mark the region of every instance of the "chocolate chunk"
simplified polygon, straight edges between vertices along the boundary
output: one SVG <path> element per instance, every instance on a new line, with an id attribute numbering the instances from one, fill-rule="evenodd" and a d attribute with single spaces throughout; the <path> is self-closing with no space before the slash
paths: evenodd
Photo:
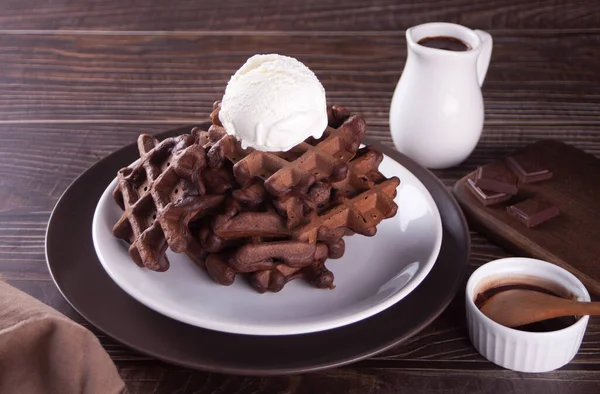
<path id="1" fill-rule="evenodd" d="M 476 186 L 474 181 L 470 178 L 468 178 L 466 186 L 484 206 L 488 206 L 496 204 L 507 201 L 511 198 L 510 194 L 494 192 L 483 190 L 477 186 Z"/>
<path id="2" fill-rule="evenodd" d="M 539 197 L 533 197 L 511 206 L 507 207 L 507 213 L 515 218 L 524 224 L 529 228 L 534 227 L 559 215 L 560 211 L 555 205 Z"/>
<path id="3" fill-rule="evenodd" d="M 474 182 L 480 189 L 492 192 L 503 193 L 513 195 L 517 194 L 517 178 L 515 175 L 507 166 L 503 161 L 498 161 L 478 168 L 475 174 Z"/>
<path id="4" fill-rule="evenodd" d="M 526 183 L 531 183 L 549 179 L 552 178 L 553 174 L 550 170 L 545 167 L 530 156 L 524 153 L 519 153 L 506 158 L 506 163 L 511 170 L 516 174 L 521 182 Z"/>

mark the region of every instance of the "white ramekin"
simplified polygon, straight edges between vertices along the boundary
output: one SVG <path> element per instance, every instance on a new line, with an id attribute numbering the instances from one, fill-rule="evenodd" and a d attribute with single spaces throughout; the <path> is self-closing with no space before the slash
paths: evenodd
<path id="1" fill-rule="evenodd" d="M 488 360 L 507 369 L 524 372 L 546 372 L 562 367 L 574 357 L 579 348 L 589 320 L 589 316 L 583 316 L 574 324 L 561 330 L 546 332 L 525 332 L 503 326 L 486 317 L 475 305 L 476 294 L 491 283 L 507 277 L 520 276 L 533 277 L 562 287 L 581 301 L 590 301 L 590 296 L 583 284 L 574 275 L 559 267 L 540 260 L 525 258 L 506 258 L 487 263 L 476 270 L 469 278 L 466 289 L 466 300 L 467 322 L 470 339 L 476 349 Z"/>

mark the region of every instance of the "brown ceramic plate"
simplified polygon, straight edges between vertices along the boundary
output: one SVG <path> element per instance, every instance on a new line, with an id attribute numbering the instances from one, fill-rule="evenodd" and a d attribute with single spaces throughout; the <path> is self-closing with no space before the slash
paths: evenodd
<path id="1" fill-rule="evenodd" d="M 92 243 L 91 224 L 98 199 L 117 171 L 137 158 L 137 144 L 132 144 L 110 155 L 94 165 L 73 182 L 58 202 L 50 219 L 46 237 L 46 253 L 49 269 L 56 284 L 66 299 L 84 318 L 111 337 L 140 352 L 171 363 L 193 368 L 225 373 L 267 375 L 295 373 L 316 370 L 351 363 L 385 350 L 402 342 L 424 328 L 443 311 L 458 291 L 468 264 L 470 244 L 468 229 L 460 208 L 441 182 L 428 171 L 394 150 L 365 139 L 364 143 L 375 145 L 377 149 L 397 161 L 413 173 L 427 188 L 437 204 L 443 222 L 443 240 L 438 258 L 432 270 L 419 286 L 401 301 L 384 311 L 367 319 L 340 328 L 308 334 L 281 336 L 254 336 L 224 333 L 196 327 L 166 317 L 146 307 L 129 296 L 112 281 L 99 262 Z M 192 127 L 184 127 L 158 135 L 159 139 L 188 132 Z"/>

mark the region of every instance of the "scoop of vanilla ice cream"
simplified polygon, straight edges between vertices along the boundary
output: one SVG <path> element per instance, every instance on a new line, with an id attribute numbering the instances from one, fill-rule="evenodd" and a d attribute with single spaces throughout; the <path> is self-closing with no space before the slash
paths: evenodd
<path id="1" fill-rule="evenodd" d="M 328 124 L 325 91 L 321 83 L 310 69 L 294 58 L 275 54 L 267 55 L 254 55 L 232 76 L 226 88 L 219 114 L 219 118 L 227 133 L 240 140 L 243 148 L 251 147 L 263 151 L 287 151 L 310 136 L 320 138 Z"/>

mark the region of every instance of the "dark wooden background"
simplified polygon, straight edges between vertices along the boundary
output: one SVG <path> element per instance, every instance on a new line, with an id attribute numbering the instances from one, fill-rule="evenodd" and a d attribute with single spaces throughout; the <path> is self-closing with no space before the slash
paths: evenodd
<path id="1" fill-rule="evenodd" d="M 472 157 L 458 168 L 435 172 L 448 186 L 475 167 L 523 145 L 544 138 L 559 138 L 600 157 L 600 1 L 590 0 L 446 0 L 431 2 L 384 0 L 235 1 L 173 0 L 4 0 L 0 2 L 0 275 L 7 281 L 94 330 L 71 309 L 55 287 L 47 271 L 44 254 L 44 234 L 49 216 L 57 199 L 75 177 L 100 158 L 135 139 L 140 132 L 158 133 L 178 125 L 206 120 L 213 101 L 220 98 L 231 74 L 252 54 L 275 52 L 297 57 L 316 72 L 326 88 L 329 102 L 341 104 L 366 116 L 370 134 L 387 143 L 391 142 L 387 123 L 390 100 L 406 56 L 404 29 L 428 21 L 449 21 L 487 30 L 494 36 L 494 52 L 484 88 L 486 121 L 482 139 Z M 455 392 L 594 393 L 600 392 L 600 320 L 593 318 L 575 361 L 558 371 L 544 374 L 523 374 L 501 369 L 483 359 L 470 344 L 466 333 L 462 293 L 447 310 L 428 328 L 404 344 L 375 357 L 347 367 L 302 375 L 267 378 L 235 377 L 191 371 L 155 361 L 131 351 L 101 334 L 97 333 L 133 393 L 451 393 Z M 509 254 L 474 232 L 470 272 L 483 263 Z"/>

